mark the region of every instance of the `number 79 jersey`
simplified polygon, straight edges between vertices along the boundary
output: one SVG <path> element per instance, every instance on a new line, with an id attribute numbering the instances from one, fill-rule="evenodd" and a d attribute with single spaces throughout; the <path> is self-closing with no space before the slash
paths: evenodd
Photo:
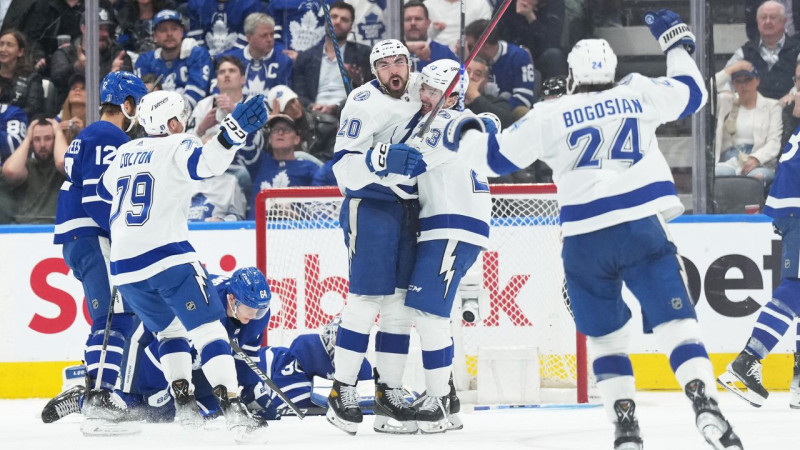
<path id="1" fill-rule="evenodd" d="M 659 149 L 655 132 L 659 125 L 693 114 L 702 107 L 707 96 L 703 81 L 694 62 L 684 49 L 673 49 L 667 55 L 667 77 L 653 78 L 632 74 L 620 81 L 617 86 L 600 92 L 576 94 L 538 103 L 524 117 L 495 137 L 469 130 L 460 142 L 458 153 L 475 169 L 489 176 L 511 172 L 527 166 L 537 159 L 543 160 L 552 168 L 554 181 L 557 186 L 563 236 L 577 235 L 658 214 L 669 220 L 683 212 L 668 164 Z"/>
<path id="2" fill-rule="evenodd" d="M 108 121 L 98 121 L 83 129 L 70 144 L 65 155 L 65 163 L 66 179 L 61 188 L 58 199 L 54 240 L 54 244 L 62 244 L 76 237 L 89 236 L 101 236 L 108 237 L 110 206 L 97 196 L 97 184 L 101 176 L 106 170 L 118 147 L 131 140 L 122 130 Z"/>

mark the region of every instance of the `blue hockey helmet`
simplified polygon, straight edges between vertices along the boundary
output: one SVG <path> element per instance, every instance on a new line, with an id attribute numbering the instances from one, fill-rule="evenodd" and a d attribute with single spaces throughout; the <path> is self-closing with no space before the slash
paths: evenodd
<path id="1" fill-rule="evenodd" d="M 335 347 L 338 330 L 341 323 L 341 315 L 336 315 L 330 323 L 325 326 L 320 334 L 320 337 L 328 355 L 333 358 Z"/>
<path id="2" fill-rule="evenodd" d="M 147 94 L 147 88 L 144 82 L 132 72 L 126 71 L 118 71 L 116 72 L 110 72 L 103 80 L 101 84 L 100 101 L 101 104 L 106 103 L 122 106 L 128 97 L 132 97 L 137 106 L 142 97 Z"/>
<path id="3" fill-rule="evenodd" d="M 265 316 L 269 310 L 271 296 L 271 292 L 266 278 L 257 267 L 244 267 L 236 270 L 231 276 L 230 285 L 231 290 L 235 298 L 235 306 L 242 305 L 259 310 L 255 318 L 259 319 Z"/>

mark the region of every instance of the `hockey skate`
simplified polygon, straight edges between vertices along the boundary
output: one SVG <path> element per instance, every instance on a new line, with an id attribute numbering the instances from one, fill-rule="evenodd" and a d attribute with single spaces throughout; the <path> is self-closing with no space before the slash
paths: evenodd
<path id="1" fill-rule="evenodd" d="M 767 398 L 769 394 L 762 384 L 762 368 L 760 360 L 755 356 L 746 351 L 742 351 L 733 362 L 728 365 L 727 371 L 718 377 L 717 382 L 724 387 L 749 403 L 756 407 L 761 407 Z M 742 390 L 736 384 L 738 382 L 742 383 L 748 390 Z"/>
<path id="2" fill-rule="evenodd" d="M 227 427 L 234 435 L 235 441 L 240 444 L 262 444 L 267 442 L 267 421 L 251 415 L 238 396 L 229 398 L 227 388 L 221 384 L 213 388 L 212 392 L 219 403 L 226 421 Z"/>
<path id="3" fill-rule="evenodd" d="M 456 389 L 454 385 L 452 374 L 451 374 L 449 382 L 450 387 L 449 400 L 449 411 L 448 420 L 449 424 L 448 429 L 450 431 L 463 429 L 464 426 L 458 414 L 460 411 L 460 399 L 458 398 Z"/>
<path id="4" fill-rule="evenodd" d="M 190 391 L 190 384 L 185 378 L 171 382 L 171 392 L 175 400 L 175 419 L 180 423 L 182 427 L 191 429 L 200 428 L 204 426 L 204 420 L 196 401 L 194 393 Z"/>
<path id="5" fill-rule="evenodd" d="M 45 406 L 42 412 L 41 416 L 44 423 L 52 423 L 68 415 L 80 412 L 80 403 L 85 392 L 85 388 L 82 384 L 71 388 L 61 393 L 49 401 Z"/>
<path id="6" fill-rule="evenodd" d="M 417 424 L 421 432 L 426 434 L 443 433 L 449 429 L 449 418 L 450 394 L 442 397 L 437 397 L 429 395 L 425 396 L 424 400 L 417 410 L 416 413 Z"/>
<path id="7" fill-rule="evenodd" d="M 790 387 L 790 408 L 795 409 L 800 409 L 800 352 L 795 352 L 794 355 L 793 376 L 792 381 Z"/>
<path id="8" fill-rule="evenodd" d="M 87 388 L 81 407 L 81 411 L 85 418 L 81 425 L 81 431 L 86 436 L 116 436 L 136 434 L 141 432 L 142 428 L 140 423 L 132 421 L 128 413 L 127 406 L 123 399 L 115 392 L 105 389 L 87 389 L 94 385 L 93 380 L 87 376 Z"/>
<path id="9" fill-rule="evenodd" d="M 363 415 L 359 405 L 359 395 L 357 391 L 356 385 L 349 385 L 335 379 L 328 398 L 328 408 L 326 414 L 328 422 L 340 429 L 351 435 L 356 435 L 358 424 L 363 421 Z"/>
<path id="10" fill-rule="evenodd" d="M 406 399 L 404 390 L 401 388 L 390 388 L 387 384 L 379 382 L 378 370 L 374 369 L 375 385 L 376 390 L 375 397 L 374 411 L 375 417 L 373 428 L 376 432 L 395 434 L 415 434 L 418 430 L 418 426 L 416 420 L 416 411 Z M 391 420 L 397 423 L 390 423 Z"/>
<path id="11" fill-rule="evenodd" d="M 638 421 L 635 416 L 635 402 L 631 399 L 621 399 L 614 402 L 614 411 L 617 418 L 615 425 L 615 433 L 614 450 L 643 450 L 643 440 L 641 439 Z"/>
<path id="12" fill-rule="evenodd" d="M 737 435 L 733 432 L 732 428 L 720 411 L 716 401 L 706 396 L 704 383 L 698 379 L 688 382 L 685 388 L 686 396 L 692 401 L 692 405 L 696 415 L 696 422 L 697 428 L 711 446 L 717 450 L 742 450 L 743 448 L 741 441 Z"/>

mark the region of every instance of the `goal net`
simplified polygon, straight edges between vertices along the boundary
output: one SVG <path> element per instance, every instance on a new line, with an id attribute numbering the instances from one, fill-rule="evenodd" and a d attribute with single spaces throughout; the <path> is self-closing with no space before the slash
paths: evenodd
<path id="1" fill-rule="evenodd" d="M 470 274 L 477 278 L 481 294 L 477 300 L 465 293 L 463 311 L 461 298 L 457 297 L 453 315 L 455 351 L 454 371 L 459 391 L 480 390 L 484 385 L 493 389 L 517 382 L 526 387 L 535 382 L 537 389 L 559 391 L 561 395 L 549 398 L 545 395 L 535 397 L 536 401 L 587 402 L 587 382 L 585 340 L 576 332 L 564 283 L 558 210 L 554 185 L 491 185 L 493 208 L 489 249 L 480 255 Z M 257 265 L 267 276 L 273 293 L 272 314 L 267 336 L 269 345 L 287 345 L 299 334 L 318 331 L 342 311 L 348 290 L 348 258 L 338 218 L 342 197 L 336 187 L 269 189 L 261 192 L 256 200 Z M 505 403 L 530 403 L 529 397 Z M 525 380 L 513 379 L 521 374 Z"/>

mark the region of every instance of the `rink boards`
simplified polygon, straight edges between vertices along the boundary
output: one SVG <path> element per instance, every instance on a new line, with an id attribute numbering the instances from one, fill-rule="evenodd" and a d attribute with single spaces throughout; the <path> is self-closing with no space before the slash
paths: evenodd
<path id="1" fill-rule="evenodd" d="M 89 328 L 80 283 L 74 279 L 62 259 L 60 247 L 52 244 L 52 226 L 0 226 L 0 284 L 5 287 L 0 294 L 0 303 L 3 312 L 0 316 L 0 398 L 46 397 L 57 393 L 61 386 L 60 369 L 81 359 L 83 343 Z M 781 262 L 779 237 L 773 233 L 769 219 L 759 215 L 731 216 L 686 216 L 669 225 L 669 230 L 683 256 L 690 290 L 695 300 L 706 343 L 717 373 L 741 350 L 756 318 L 758 308 L 768 300 L 779 279 Z M 255 235 L 252 222 L 191 225 L 190 239 L 210 273 L 229 274 L 238 266 L 255 265 Z M 652 336 L 638 334 L 633 337 L 631 350 L 638 387 L 642 389 L 677 389 L 666 357 L 660 354 Z M 782 340 L 776 352 L 765 361 L 764 384 L 769 389 L 786 389 L 791 376 L 791 353 L 795 346 L 793 332 Z M 308 230 L 298 230 L 296 238 L 301 239 Z"/>

